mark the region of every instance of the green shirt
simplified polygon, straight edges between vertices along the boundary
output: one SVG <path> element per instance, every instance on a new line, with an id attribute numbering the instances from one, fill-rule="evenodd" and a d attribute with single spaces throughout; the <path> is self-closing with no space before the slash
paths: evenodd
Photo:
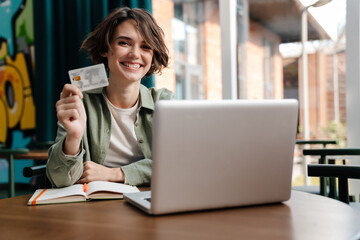
<path id="1" fill-rule="evenodd" d="M 87 117 L 87 127 L 82 139 L 81 150 L 79 154 L 75 156 L 66 156 L 63 151 L 63 146 L 66 135 L 66 131 L 62 125 L 58 122 L 58 130 L 54 145 L 49 148 L 49 158 L 47 164 L 47 175 L 53 186 L 60 187 L 68 186 L 77 182 L 80 178 L 83 172 L 83 161 L 93 161 L 103 165 L 110 142 L 111 128 L 111 114 L 104 97 L 102 93 L 103 88 L 93 90 L 83 93 L 83 101 Z M 155 104 L 158 100 L 166 100 L 175 98 L 173 93 L 166 89 L 159 89 L 151 88 L 149 89 L 140 84 L 140 102 L 134 127 L 139 146 L 145 158 L 128 165 L 121 167 L 129 184 L 132 185 L 144 185 L 149 184 L 151 179 L 152 151 L 152 134 L 153 116 Z"/>

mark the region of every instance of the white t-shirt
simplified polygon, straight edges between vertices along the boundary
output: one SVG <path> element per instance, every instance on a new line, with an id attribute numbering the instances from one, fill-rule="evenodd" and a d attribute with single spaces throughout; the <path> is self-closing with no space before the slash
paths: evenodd
<path id="1" fill-rule="evenodd" d="M 138 106 L 139 100 L 132 108 L 126 109 L 121 109 L 114 106 L 108 99 L 104 93 L 104 95 L 111 113 L 111 132 L 110 143 L 104 163 L 105 166 L 114 168 L 115 167 L 120 167 L 134 162 L 144 158 L 141 150 L 138 144 L 134 128 L 134 124 L 136 119 L 136 114 Z"/>

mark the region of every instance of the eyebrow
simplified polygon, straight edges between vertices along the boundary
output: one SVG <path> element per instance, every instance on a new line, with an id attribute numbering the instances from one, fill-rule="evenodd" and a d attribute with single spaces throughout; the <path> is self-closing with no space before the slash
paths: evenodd
<path id="1" fill-rule="evenodd" d="M 119 36 L 114 39 L 116 40 L 124 40 L 133 41 L 133 39 L 129 37 L 125 36 Z M 145 40 L 143 40 L 142 43 L 147 44 Z"/>
<path id="2" fill-rule="evenodd" d="M 116 40 L 122 39 L 127 40 L 132 40 L 132 38 L 124 36 L 119 36 L 114 39 Z"/>

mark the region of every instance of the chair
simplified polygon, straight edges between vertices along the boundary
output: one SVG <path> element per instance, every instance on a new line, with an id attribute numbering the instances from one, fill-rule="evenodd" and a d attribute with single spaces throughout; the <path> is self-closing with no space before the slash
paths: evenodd
<path id="1" fill-rule="evenodd" d="M 350 205 L 360 210 L 360 204 L 357 202 L 355 202 L 355 196 L 349 196 L 348 189 L 348 179 L 359 179 L 360 171 L 359 172 L 360 166 L 355 166 L 345 165 L 346 163 L 344 159 L 347 156 L 351 156 L 360 155 L 360 148 L 339 148 L 335 149 L 320 149 L 304 150 L 304 155 L 316 155 L 320 156 L 319 161 L 320 165 L 308 165 L 308 176 L 317 176 L 322 179 L 321 184 L 322 191 L 322 195 L 330 197 L 348 203 L 350 202 Z M 336 157 L 337 159 L 341 159 L 343 165 L 334 165 L 335 161 L 334 159 L 328 159 L 328 164 L 326 161 L 328 156 Z M 327 194 L 326 189 L 327 183 L 327 179 L 329 179 L 329 194 Z M 336 187 L 336 179 L 338 179 L 338 190 Z"/>
<path id="2" fill-rule="evenodd" d="M 26 177 L 36 177 L 35 189 L 36 188 L 50 188 L 52 187 L 51 183 L 47 177 L 46 174 L 46 165 L 44 164 L 42 165 L 38 165 L 34 166 L 24 167 L 23 172 L 23 176 Z"/>
<path id="3" fill-rule="evenodd" d="M 44 188 L 51 187 L 51 184 L 49 180 L 46 175 L 46 164 L 42 164 L 45 162 L 42 160 L 36 160 L 34 166 L 24 167 L 23 172 L 23 176 L 26 177 L 31 177 L 34 179 L 33 184 L 37 188 Z M 43 142 L 35 142 L 34 145 L 37 149 L 47 149 L 55 142 L 51 141 L 45 141 Z"/>
<path id="4" fill-rule="evenodd" d="M 4 157 L 8 160 L 9 164 L 9 183 L 8 196 L 10 197 L 14 197 L 15 195 L 15 186 L 14 167 L 14 156 L 18 154 L 27 154 L 29 151 L 30 150 L 25 148 L 23 149 L 16 149 L 0 148 L 0 157 Z"/>
<path id="5" fill-rule="evenodd" d="M 337 144 L 337 141 L 335 140 L 296 140 L 296 144 L 301 145 L 307 145 L 322 144 L 324 149 L 325 148 L 327 148 L 325 147 L 329 144 Z"/>
<path id="6" fill-rule="evenodd" d="M 343 202 L 349 204 L 348 179 L 360 179 L 360 166 L 341 165 L 319 164 L 309 164 L 308 167 L 308 176 L 327 177 L 339 178 L 338 179 L 338 189 L 339 195 L 338 199 Z"/>
<path id="7" fill-rule="evenodd" d="M 320 139 L 316 140 L 296 140 L 296 144 L 299 145 L 303 146 L 314 145 L 322 145 L 323 149 L 324 149 L 330 144 L 336 144 L 338 143 L 337 140 L 327 139 Z M 293 186 L 292 189 L 305 192 L 321 195 L 321 191 L 320 188 L 317 186 L 311 186 L 305 185 L 303 186 Z M 304 157 L 303 160 L 303 165 L 304 171 L 305 171 L 307 163 L 306 164 Z M 299 149 L 304 151 L 303 147 Z"/>
<path id="8" fill-rule="evenodd" d="M 24 167 L 23 172 L 23 176 L 26 177 L 42 176 L 46 175 L 46 165 L 36 165 L 38 166 L 34 166 Z"/>
<path id="9" fill-rule="evenodd" d="M 334 149 L 304 149 L 303 152 L 304 155 L 319 156 L 320 156 L 319 160 L 319 164 L 335 164 L 335 159 L 329 159 L 327 163 L 327 156 L 332 156 L 342 160 L 342 164 L 345 164 L 345 160 L 346 156 L 352 156 L 359 155 L 360 157 L 360 148 L 338 148 Z M 320 195 L 327 196 L 328 196 L 332 198 L 337 198 L 336 185 L 335 178 L 331 176 L 320 176 Z M 329 193 L 327 193 L 327 189 L 328 183 L 329 182 Z M 328 180 L 329 177 L 329 181 Z"/>

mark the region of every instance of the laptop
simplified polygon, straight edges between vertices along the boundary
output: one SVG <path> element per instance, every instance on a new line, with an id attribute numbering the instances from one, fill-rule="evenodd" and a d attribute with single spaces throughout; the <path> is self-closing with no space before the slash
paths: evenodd
<path id="1" fill-rule="evenodd" d="M 124 199 L 149 214 L 155 215 L 220 208 L 276 203 L 288 200 L 291 194 L 291 184 L 293 160 L 298 117 L 298 100 L 286 100 L 198 100 L 158 101 L 155 107 L 152 145 L 153 157 L 152 168 L 151 191 L 124 194 Z"/>

